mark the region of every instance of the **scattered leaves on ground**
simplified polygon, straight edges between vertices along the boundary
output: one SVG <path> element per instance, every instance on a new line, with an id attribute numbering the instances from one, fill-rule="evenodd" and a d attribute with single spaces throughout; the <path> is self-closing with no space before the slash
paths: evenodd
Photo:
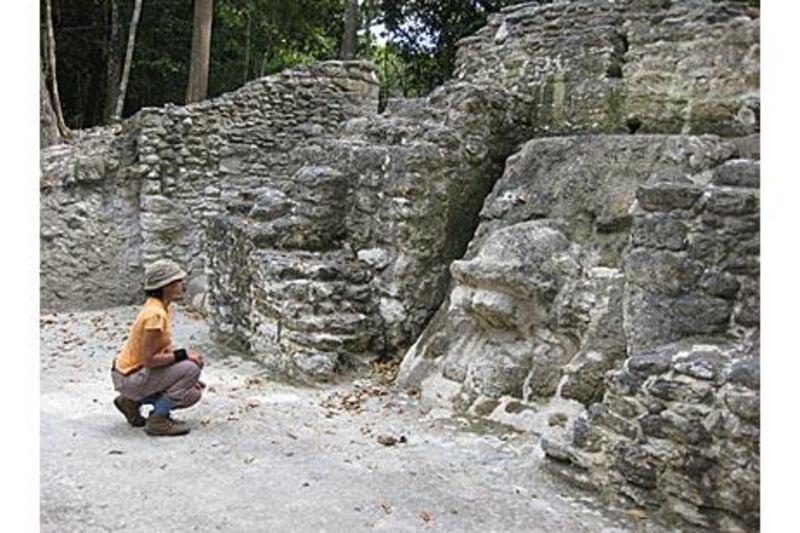
<path id="1" fill-rule="evenodd" d="M 399 366 L 399 361 L 393 360 L 387 360 L 383 361 L 375 360 L 370 363 L 371 371 L 375 374 L 380 381 L 387 384 L 394 382 L 398 372 Z"/>
<path id="2" fill-rule="evenodd" d="M 388 395 L 388 391 L 385 387 L 364 383 L 356 383 L 351 391 L 334 393 L 330 395 L 320 403 L 320 406 L 328 410 L 326 412 L 333 414 L 337 411 L 343 411 L 354 414 L 360 414 L 363 410 L 363 404 L 369 397 L 383 397 Z"/>

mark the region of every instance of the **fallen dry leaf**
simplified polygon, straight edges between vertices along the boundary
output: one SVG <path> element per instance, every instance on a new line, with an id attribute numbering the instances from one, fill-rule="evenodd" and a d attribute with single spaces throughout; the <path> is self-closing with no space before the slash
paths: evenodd
<path id="1" fill-rule="evenodd" d="M 400 435 L 399 439 L 392 435 L 378 435 L 378 444 L 382 444 L 385 446 L 393 446 L 399 442 L 402 443 L 406 441 L 405 435 Z"/>
<path id="2" fill-rule="evenodd" d="M 626 510 L 625 514 L 633 518 L 641 520 L 647 518 L 647 513 L 644 509 L 636 508 Z"/>

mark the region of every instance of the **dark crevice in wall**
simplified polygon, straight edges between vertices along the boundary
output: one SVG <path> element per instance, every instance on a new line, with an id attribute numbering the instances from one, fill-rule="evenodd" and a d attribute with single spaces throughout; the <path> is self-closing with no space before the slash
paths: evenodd
<path id="1" fill-rule="evenodd" d="M 620 32 L 612 35 L 613 43 L 613 51 L 610 58 L 610 62 L 606 74 L 608 79 L 621 80 L 623 77 L 623 66 L 626 61 L 625 55 L 629 48 L 627 34 Z"/>
<path id="2" fill-rule="evenodd" d="M 626 121 L 626 126 L 630 134 L 635 134 L 641 128 L 642 124 L 641 120 L 637 117 L 629 117 Z"/>

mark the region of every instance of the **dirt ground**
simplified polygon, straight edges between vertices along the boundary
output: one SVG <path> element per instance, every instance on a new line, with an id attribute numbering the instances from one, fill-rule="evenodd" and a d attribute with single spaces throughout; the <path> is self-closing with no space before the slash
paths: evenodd
<path id="1" fill-rule="evenodd" d="M 257 363 L 219 348 L 209 341 L 207 323 L 178 310 L 175 323 L 176 345 L 200 348 L 207 358 L 203 379 L 209 387 L 199 405 L 174 414 L 189 423 L 193 431 L 185 437 L 155 438 L 129 426 L 113 406 L 110 365 L 136 312 L 136 307 L 122 307 L 102 311 L 41 315 L 41 392 L 41 528 L 42 532 L 303 531 L 503 531 L 584 532 L 664 531 L 652 522 L 599 506 L 591 498 L 551 479 L 542 469 L 543 454 L 534 437 L 501 428 L 476 428 L 474 422 L 439 410 L 425 412 L 413 398 L 375 377 L 323 388 L 296 387 L 273 381 Z"/>

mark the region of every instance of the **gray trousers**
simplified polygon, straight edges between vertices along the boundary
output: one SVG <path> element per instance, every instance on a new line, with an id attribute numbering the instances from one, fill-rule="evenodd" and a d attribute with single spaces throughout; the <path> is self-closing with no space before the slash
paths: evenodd
<path id="1" fill-rule="evenodd" d="M 123 396 L 139 401 L 154 395 L 163 394 L 169 399 L 172 408 L 186 408 L 198 402 L 203 391 L 198 383 L 201 371 L 198 365 L 188 359 L 173 364 L 154 368 L 143 368 L 126 376 L 112 369 L 112 379 L 115 389 Z"/>

